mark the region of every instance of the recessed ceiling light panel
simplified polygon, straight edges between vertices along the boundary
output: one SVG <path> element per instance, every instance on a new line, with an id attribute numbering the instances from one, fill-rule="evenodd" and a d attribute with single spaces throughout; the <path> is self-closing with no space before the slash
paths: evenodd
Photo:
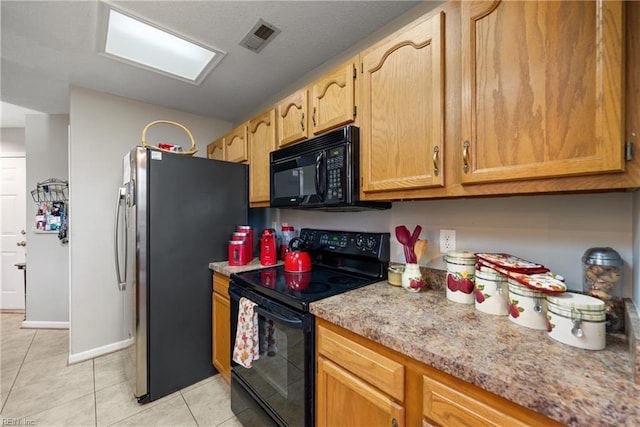
<path id="1" fill-rule="evenodd" d="M 111 6 L 105 3 L 100 2 L 99 48 L 101 53 L 124 62 L 198 85 L 219 62 L 226 53 L 222 51 L 196 43 L 159 27 L 145 22 Z"/>

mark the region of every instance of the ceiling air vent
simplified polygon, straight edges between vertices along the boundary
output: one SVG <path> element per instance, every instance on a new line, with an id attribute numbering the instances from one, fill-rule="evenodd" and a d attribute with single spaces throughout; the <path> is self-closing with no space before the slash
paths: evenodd
<path id="1" fill-rule="evenodd" d="M 274 26 L 260 19 L 240 43 L 240 45 L 256 53 L 259 52 L 281 31 Z"/>

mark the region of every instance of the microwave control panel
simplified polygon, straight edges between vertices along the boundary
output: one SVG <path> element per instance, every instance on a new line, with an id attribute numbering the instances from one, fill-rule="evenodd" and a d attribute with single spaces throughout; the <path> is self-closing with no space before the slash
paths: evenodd
<path id="1" fill-rule="evenodd" d="M 334 202 L 344 201 L 346 195 L 345 180 L 346 171 L 345 162 L 345 147 L 341 146 L 326 151 L 327 165 L 326 164 L 327 176 L 327 192 L 325 197 L 325 201 Z"/>

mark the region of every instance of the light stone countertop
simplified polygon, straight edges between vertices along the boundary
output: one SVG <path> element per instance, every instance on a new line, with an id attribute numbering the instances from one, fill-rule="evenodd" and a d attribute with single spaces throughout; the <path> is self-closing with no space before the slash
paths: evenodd
<path id="1" fill-rule="evenodd" d="M 260 258 L 255 258 L 250 262 L 243 266 L 229 266 L 228 261 L 213 262 L 209 263 L 209 269 L 222 274 L 229 277 L 232 273 L 237 273 L 254 270 L 268 268 L 274 266 L 264 266 L 260 264 Z M 282 261 L 278 261 L 275 265 L 281 265 L 284 263 Z"/>
<path id="2" fill-rule="evenodd" d="M 396 351 L 558 421 L 573 426 L 640 426 L 640 385 L 633 384 L 633 376 L 640 367 L 640 320 L 634 311 L 628 312 L 629 338 L 607 335 L 607 348 L 598 352 L 575 348 L 550 339 L 545 332 L 522 327 L 513 323 L 505 316 L 492 316 L 475 310 L 474 306 L 455 303 L 445 299 L 444 274 L 438 270 L 422 269 L 430 289 L 413 294 L 383 281 L 313 303 L 309 309 L 315 315 Z M 224 275 L 265 268 L 256 257 L 246 266 L 230 267 L 226 261 L 209 263 L 209 269 Z"/>
<path id="3" fill-rule="evenodd" d="M 315 315 L 396 351 L 558 421 L 573 426 L 640 426 L 640 386 L 633 383 L 634 352 L 629 350 L 630 343 L 621 335 L 607 335 L 607 347 L 600 351 L 583 350 L 560 343 L 548 337 L 546 332 L 526 328 L 512 323 L 507 316 L 495 316 L 476 311 L 473 305 L 464 305 L 447 300 L 443 288 L 411 293 L 383 281 L 313 303 L 310 310 Z M 637 316 L 630 323 L 638 327 Z"/>

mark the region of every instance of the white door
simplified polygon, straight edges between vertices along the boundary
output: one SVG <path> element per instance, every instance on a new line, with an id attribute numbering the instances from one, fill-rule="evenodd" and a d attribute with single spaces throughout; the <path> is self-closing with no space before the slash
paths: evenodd
<path id="1" fill-rule="evenodd" d="M 0 207 L 1 241 L 1 264 L 0 268 L 1 276 L 0 310 L 25 310 L 24 279 L 23 270 L 18 270 L 15 263 L 25 263 L 26 247 L 26 164 L 25 157 L 0 157 L 1 169 L 0 195 L 1 199 Z"/>

